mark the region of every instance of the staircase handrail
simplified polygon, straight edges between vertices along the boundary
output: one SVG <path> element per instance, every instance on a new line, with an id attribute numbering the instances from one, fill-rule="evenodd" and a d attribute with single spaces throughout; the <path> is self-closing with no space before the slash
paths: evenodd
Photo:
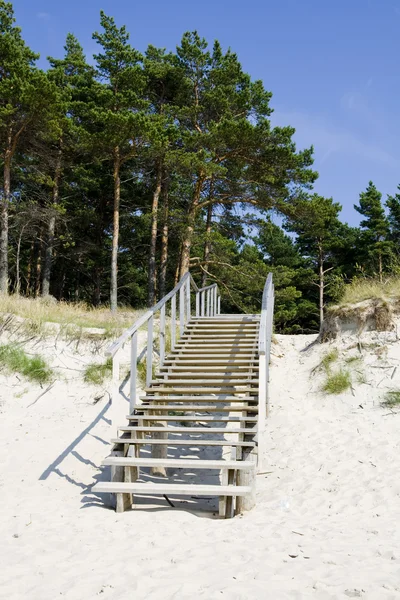
<path id="1" fill-rule="evenodd" d="M 185 327 L 192 318 L 191 292 L 195 292 L 195 311 L 196 317 L 214 316 L 220 313 L 220 296 L 217 283 L 199 289 L 190 272 L 186 272 L 173 289 L 121 334 L 118 339 L 106 349 L 105 355 L 112 359 L 112 378 L 113 382 L 112 397 L 112 404 L 116 404 L 119 397 L 120 363 L 120 352 L 126 343 L 130 340 L 130 393 L 129 398 L 130 412 L 134 411 L 136 403 L 138 349 L 138 342 L 137 335 L 140 328 L 147 323 L 147 345 L 143 353 L 139 358 L 146 354 L 146 387 L 150 385 L 153 378 L 153 359 L 154 317 L 160 310 L 159 333 L 159 345 L 158 350 L 160 367 L 162 366 L 165 358 L 166 348 L 166 305 L 171 300 L 170 315 L 170 349 L 174 349 L 177 339 L 177 320 L 179 323 L 179 336 L 183 335 Z M 179 311 L 179 318 L 177 319 L 177 307 Z"/>
<path id="2" fill-rule="evenodd" d="M 263 467 L 262 463 L 265 453 L 265 436 L 266 418 L 268 413 L 269 391 L 269 373 L 270 353 L 272 338 L 274 306 L 274 286 L 272 273 L 269 273 L 265 283 L 262 298 L 258 345 L 259 363 L 259 392 L 258 396 L 259 400 L 258 413 L 258 470 L 261 471 Z"/>

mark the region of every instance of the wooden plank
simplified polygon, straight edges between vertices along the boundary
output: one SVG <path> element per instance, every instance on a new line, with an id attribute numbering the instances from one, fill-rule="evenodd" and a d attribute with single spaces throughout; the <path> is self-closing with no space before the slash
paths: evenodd
<path id="1" fill-rule="evenodd" d="M 174 349 L 176 345 L 176 295 L 174 295 L 171 300 L 171 321 L 170 325 L 171 329 L 171 350 L 175 350 Z"/>
<path id="2" fill-rule="evenodd" d="M 152 370 L 153 358 L 153 324 L 154 320 L 153 315 L 149 318 L 148 323 L 147 346 L 147 351 L 146 358 L 147 362 L 146 367 L 146 385 L 149 386 L 153 376 Z"/>
<path id="3" fill-rule="evenodd" d="M 136 396 L 137 374 L 137 332 L 134 332 L 131 339 L 130 375 L 130 410 L 131 412 L 135 409 L 136 405 Z"/>
<path id="4" fill-rule="evenodd" d="M 148 425 L 147 427 L 141 426 L 119 426 L 117 431 L 124 432 L 149 432 L 147 433 L 160 432 L 177 434 L 181 433 L 190 434 L 204 434 L 208 435 L 221 434 L 240 434 L 255 435 L 257 432 L 257 428 L 240 428 L 234 429 L 226 428 L 221 428 L 189 427 L 185 426 L 177 427 L 161 427 Z M 178 421 L 179 417 L 177 417 Z"/>
<path id="5" fill-rule="evenodd" d="M 159 338 L 160 358 L 160 366 L 162 366 L 164 362 L 165 356 L 165 303 L 161 309 L 160 316 L 160 329 Z"/>
<path id="6" fill-rule="evenodd" d="M 99 482 L 92 489 L 93 492 L 107 493 L 107 492 L 116 493 L 127 493 L 151 495 L 174 495 L 179 496 L 183 495 L 208 496 L 231 495 L 235 496 L 244 495 L 251 493 L 251 488 L 240 486 L 199 485 L 191 484 L 173 484 L 165 483 L 161 484 L 149 483 Z"/>
<path id="7" fill-rule="evenodd" d="M 215 423 L 219 422 L 230 423 L 228 422 L 237 423 L 258 423 L 258 417 L 248 416 L 237 416 L 229 415 L 231 416 L 213 415 L 183 415 L 179 416 L 173 415 L 127 415 L 126 417 L 128 421 L 145 422 L 158 422 L 162 421 L 175 422 L 196 422 L 194 423 L 202 422 L 209 423 L 213 422 Z"/>
<path id="8" fill-rule="evenodd" d="M 139 410 L 142 412 L 152 411 L 165 412 L 176 410 L 187 412 L 197 412 L 195 413 L 204 412 L 247 412 L 258 413 L 258 408 L 255 406 L 238 404 L 227 406 L 207 405 L 203 406 L 197 405 L 158 405 L 152 405 L 142 405 Z M 175 417 L 175 420 L 181 420 L 181 417 Z"/>
<path id="9" fill-rule="evenodd" d="M 237 441 L 219 440 L 189 439 L 185 440 L 179 439 L 172 439 L 162 440 L 150 438 L 112 438 L 111 443 L 115 444 L 153 445 L 176 446 L 210 446 L 255 447 L 257 443 L 250 441 Z"/>
<path id="10" fill-rule="evenodd" d="M 202 469 L 218 470 L 227 468 L 241 470 L 255 470 L 255 462 L 237 461 L 213 460 L 179 459 L 173 459 L 169 458 L 164 460 L 143 457 L 139 458 L 131 457 L 117 457 L 111 456 L 102 461 L 102 466 L 132 466 L 151 467 L 156 463 L 160 466 L 164 466 L 167 468 Z"/>

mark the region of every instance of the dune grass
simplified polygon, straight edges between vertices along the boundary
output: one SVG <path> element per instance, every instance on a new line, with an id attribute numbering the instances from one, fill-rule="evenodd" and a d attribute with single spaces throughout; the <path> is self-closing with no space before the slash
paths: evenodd
<path id="1" fill-rule="evenodd" d="M 6 344 L 4 345 L 0 345 L 0 366 L 4 367 L 7 371 L 20 374 L 30 381 L 38 383 L 45 383 L 51 380 L 53 372 L 42 357 L 38 355 L 28 356 L 22 348 L 17 345 L 11 344 Z"/>
<path id="2" fill-rule="evenodd" d="M 144 310 L 134 310 L 130 308 L 121 308 L 113 315 L 108 307 L 95 308 L 81 302 L 77 303 L 60 302 L 39 298 L 35 299 L 14 295 L 0 295 L 0 314 L 14 314 L 27 320 L 26 327 L 35 333 L 43 333 L 43 324 L 47 322 L 60 324 L 67 337 L 77 337 L 83 328 L 99 328 L 104 329 L 104 338 L 117 337 L 123 330 L 131 325 L 143 314 Z"/>
<path id="3" fill-rule="evenodd" d="M 384 300 L 388 298 L 400 297 L 400 278 L 393 277 L 387 279 L 381 283 L 378 279 L 369 278 L 355 279 L 349 284 L 344 286 L 344 293 L 338 305 L 353 304 L 370 299 L 380 299 Z"/>
<path id="4" fill-rule="evenodd" d="M 338 372 L 328 374 L 327 378 L 324 383 L 322 389 L 325 393 L 330 394 L 339 394 L 345 391 L 351 387 L 351 378 L 350 374 L 347 370 L 341 369 Z"/>
<path id="5" fill-rule="evenodd" d="M 339 354 L 338 350 L 335 348 L 322 357 L 321 366 L 328 372 L 329 372 L 332 365 L 334 363 L 338 360 Z"/>
<path id="6" fill-rule="evenodd" d="M 382 406 L 388 408 L 392 408 L 399 407 L 400 405 L 400 391 L 398 390 L 391 390 L 393 391 L 388 391 L 385 395 L 384 399 L 381 403 Z"/>
<path id="7" fill-rule="evenodd" d="M 87 366 L 84 373 L 84 379 L 85 383 L 90 383 L 94 385 L 102 385 L 105 379 L 111 377 L 112 373 L 112 358 L 108 358 L 105 363 L 92 363 Z"/>

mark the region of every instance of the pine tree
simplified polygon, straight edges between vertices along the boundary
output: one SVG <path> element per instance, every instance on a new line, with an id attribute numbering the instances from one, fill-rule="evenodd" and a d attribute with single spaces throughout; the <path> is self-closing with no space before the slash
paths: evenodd
<path id="1" fill-rule="evenodd" d="M 388 218 L 389 228 L 389 240 L 393 243 L 393 248 L 398 256 L 400 253 L 400 184 L 398 187 L 398 192 L 393 196 L 388 196 L 386 204 L 389 210 Z"/>
<path id="2" fill-rule="evenodd" d="M 35 63 L 39 56 L 32 51 L 23 41 L 20 28 L 15 25 L 15 21 L 12 4 L 4 1 L 0 0 L 0 150 L 3 166 L 3 178 L 2 193 L 0 201 L 0 293 L 8 293 L 8 260 L 9 210 L 12 194 L 11 180 L 12 172 L 12 161 L 23 136 L 29 135 L 34 129 L 38 130 L 51 112 L 55 96 L 55 89 L 44 73 L 35 67 Z"/>
<path id="3" fill-rule="evenodd" d="M 340 204 L 333 202 L 332 198 L 325 198 L 314 193 L 311 197 L 299 197 L 287 211 L 288 213 L 284 228 L 297 234 L 297 244 L 303 256 L 309 257 L 317 270 L 318 275 L 316 284 L 319 290 L 319 302 L 320 324 L 322 324 L 324 317 L 326 274 L 335 267 L 328 263 L 332 257 L 332 248 L 336 242 L 339 225 L 338 215 L 341 210 Z"/>
<path id="4" fill-rule="evenodd" d="M 365 256 L 370 260 L 373 268 L 377 262 L 379 279 L 382 283 L 385 264 L 391 252 L 392 245 L 388 238 L 389 234 L 389 224 L 383 207 L 381 201 L 382 195 L 377 189 L 371 180 L 366 190 L 360 194 L 359 201 L 359 205 L 354 205 L 355 210 L 365 218 L 359 223 L 363 230 L 363 239 L 365 251 Z"/>
<path id="5" fill-rule="evenodd" d="M 149 126 L 144 113 L 148 103 L 144 100 L 145 80 L 143 73 L 141 54 L 130 46 L 129 39 L 125 26 L 118 28 L 113 18 L 101 11 L 100 20 L 103 32 L 93 34 L 93 38 L 101 47 L 102 51 L 94 57 L 96 61 L 97 76 L 99 83 L 97 104 L 92 113 L 94 128 L 94 140 L 100 152 L 113 163 L 113 180 L 114 184 L 111 271 L 110 303 L 112 312 L 117 309 L 117 283 L 120 213 L 121 183 L 121 169 L 124 164 L 137 156 L 144 143 L 144 134 Z"/>

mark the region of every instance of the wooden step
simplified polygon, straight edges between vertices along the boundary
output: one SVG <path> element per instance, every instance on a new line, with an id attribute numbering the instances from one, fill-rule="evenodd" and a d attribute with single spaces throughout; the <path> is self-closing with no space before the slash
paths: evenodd
<path id="1" fill-rule="evenodd" d="M 230 387 L 241 387 L 247 384 L 252 383 L 257 384 L 258 380 L 254 378 L 248 378 L 249 380 L 234 379 L 229 376 L 224 377 L 220 377 L 220 379 L 216 381 L 211 381 L 207 378 L 208 379 L 200 379 L 196 381 L 196 386 L 213 387 L 211 386 L 218 387 L 220 380 L 222 384 L 220 387 L 232 388 Z M 159 385 L 166 386 L 176 386 L 180 387 L 182 385 L 187 386 L 189 381 L 179 379 L 170 381 L 168 379 L 152 380 L 151 385 L 158 388 Z"/>
<path id="2" fill-rule="evenodd" d="M 139 495 L 142 494 L 147 495 L 204 496 L 244 496 L 252 493 L 252 489 L 250 486 L 237 486 L 201 485 L 189 484 L 147 483 L 109 482 L 99 482 L 93 486 L 91 491 L 97 493 L 126 493 Z"/>
<path id="3" fill-rule="evenodd" d="M 258 368 L 258 363 L 253 365 L 254 361 L 250 359 L 246 360 L 240 360 L 234 359 L 232 360 L 221 359 L 213 361 L 208 361 L 207 371 L 210 369 L 215 371 L 219 369 L 223 371 L 238 371 L 253 368 Z M 176 364 L 169 366 L 163 366 L 159 369 L 177 369 L 183 371 L 187 369 L 194 371 L 200 371 L 204 368 L 202 359 L 198 358 L 199 359 L 186 360 L 182 361 L 178 358 L 173 361 Z"/>
<path id="4" fill-rule="evenodd" d="M 173 398 L 169 397 L 155 396 L 149 396 L 145 398 L 144 402 L 155 403 L 153 402 L 169 403 L 190 402 L 201 403 L 205 402 L 214 403 L 224 403 L 226 404 L 234 402 L 257 402 L 259 398 L 255 397 L 247 398 L 240 397 L 232 398 L 228 400 L 224 398 L 216 397 L 210 397 L 202 398 L 199 396 L 186 396 L 182 397 L 176 396 Z M 140 409 L 142 405 L 138 408 Z"/>
<path id="5" fill-rule="evenodd" d="M 150 421 L 153 422 L 162 422 L 166 421 L 171 422 L 196 422 L 217 423 L 221 422 L 228 423 L 237 423 L 241 422 L 258 423 L 258 417 L 248 416 L 236 416 L 206 415 L 200 415 L 196 416 L 186 415 L 179 416 L 175 415 L 131 415 L 126 415 L 127 421 L 144 422 Z"/>
<path id="6" fill-rule="evenodd" d="M 116 429 L 122 432 L 143 432 L 152 433 L 156 432 L 178 434 L 182 433 L 191 434 L 208 434 L 206 435 L 215 434 L 239 434 L 254 435 L 258 432 L 256 428 L 238 428 L 234 429 L 224 428 L 186 427 L 187 426 L 179 427 L 165 427 L 149 426 L 145 427 L 141 426 L 121 426 Z"/>
<path id="7" fill-rule="evenodd" d="M 227 365 L 224 369 L 222 364 L 220 365 L 206 365 L 207 371 L 207 375 L 212 374 L 218 375 L 231 373 L 240 376 L 246 373 L 251 376 L 254 371 L 260 370 L 258 366 L 249 364 L 245 365 Z M 171 374 L 178 374 L 187 377 L 194 374 L 198 375 L 202 374 L 203 365 L 186 365 L 181 366 L 179 362 L 177 364 L 161 367 L 159 373 L 164 375 Z"/>
<path id="8" fill-rule="evenodd" d="M 163 466 L 168 468 L 183 469 L 201 469 L 220 470 L 224 469 L 239 470 L 253 470 L 255 467 L 255 462 L 249 461 L 217 460 L 176 459 L 157 459 L 149 457 L 144 458 L 128 457 L 108 457 L 100 463 L 104 466 L 118 466 L 157 467 Z"/>
<path id="9" fill-rule="evenodd" d="M 178 405 L 180 406 L 156 404 L 157 405 L 143 405 L 136 409 L 142 412 L 153 411 L 162 412 L 166 412 L 178 409 L 179 411 L 186 412 L 247 412 L 258 413 L 258 406 L 236 404 L 229 406 L 225 406 L 207 405 L 203 406 L 189 405 Z M 177 419 L 175 416 L 175 420 L 180 420 L 181 416 Z"/>
<path id="10" fill-rule="evenodd" d="M 196 380 L 201 379 L 205 383 L 214 385 L 215 381 L 219 382 L 232 381 L 252 381 L 255 373 L 250 373 L 247 371 L 236 371 L 234 374 L 228 371 L 224 373 L 215 373 L 212 371 L 205 373 L 193 371 L 188 372 L 186 368 L 184 371 L 167 370 L 165 373 L 160 373 L 157 377 L 157 382 L 159 383 L 179 381 L 179 380 L 188 379 L 197 385 L 198 381 Z"/>
<path id="11" fill-rule="evenodd" d="M 221 387 L 217 385 L 213 387 L 209 385 L 200 387 L 181 387 L 178 385 L 174 384 L 174 387 L 161 387 L 161 385 L 155 386 L 151 388 L 145 388 L 145 393 L 170 394 L 200 394 L 204 393 L 219 394 L 229 393 L 233 394 L 235 393 L 240 394 L 246 392 L 255 392 L 257 385 L 254 387 L 247 386 L 247 387 L 237 385 L 237 386 L 234 385 Z M 187 386 L 187 381 L 182 384 Z"/>
<path id="12" fill-rule="evenodd" d="M 182 359 L 178 357 L 172 359 L 168 359 L 164 361 L 163 365 L 175 364 L 184 366 L 186 365 L 188 366 L 192 365 L 201 367 L 203 365 L 216 366 L 220 365 L 233 366 L 242 366 L 243 368 L 249 365 L 258 365 L 258 360 L 250 358 L 246 359 L 234 359 L 230 360 L 222 358 L 208 359 L 209 358 L 197 357 L 196 356 L 191 359 L 187 358 Z"/>
<path id="13" fill-rule="evenodd" d="M 252 350 L 256 351 L 256 342 L 248 342 L 234 343 L 227 341 L 205 341 L 198 345 L 194 344 L 182 343 L 179 342 L 175 345 L 174 350 L 193 349 L 199 350 L 210 349 L 210 350 L 215 349 L 244 349 L 248 351 Z"/>
<path id="14" fill-rule="evenodd" d="M 250 441 L 239 441 L 217 440 L 208 440 L 195 438 L 182 440 L 183 439 L 170 439 L 172 438 L 164 439 L 140 438 L 111 438 L 111 444 L 138 445 L 143 445 L 184 446 L 190 446 L 194 445 L 199 446 L 212 446 L 247 447 L 255 447 L 257 443 Z"/>

